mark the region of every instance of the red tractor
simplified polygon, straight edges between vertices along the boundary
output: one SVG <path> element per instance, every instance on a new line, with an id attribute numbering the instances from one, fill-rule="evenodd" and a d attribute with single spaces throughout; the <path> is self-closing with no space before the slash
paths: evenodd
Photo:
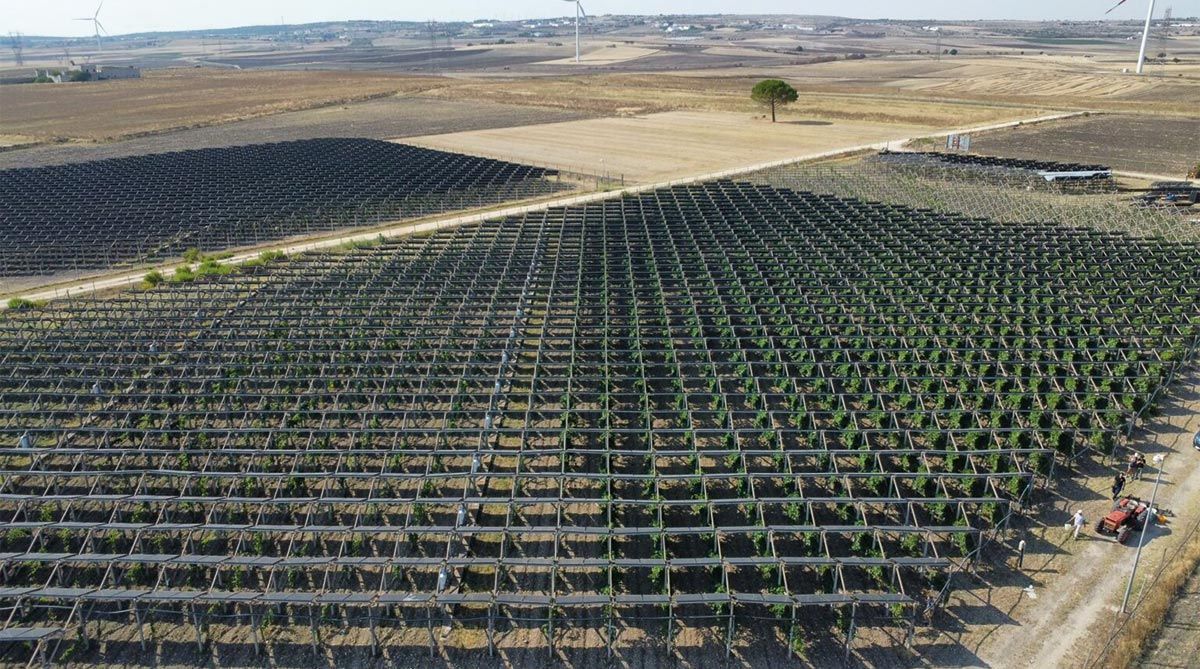
<path id="1" fill-rule="evenodd" d="M 1150 515 L 1149 505 L 1135 497 L 1129 496 L 1122 498 L 1115 502 L 1111 511 L 1098 521 L 1095 529 L 1098 534 L 1115 536 L 1117 543 L 1126 544 L 1134 531 L 1142 531 Z"/>

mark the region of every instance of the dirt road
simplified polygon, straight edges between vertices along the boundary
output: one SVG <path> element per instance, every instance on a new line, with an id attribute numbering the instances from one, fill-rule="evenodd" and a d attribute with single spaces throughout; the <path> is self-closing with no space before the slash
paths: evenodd
<path id="1" fill-rule="evenodd" d="M 1024 535 L 1031 548 L 1022 574 L 1001 566 L 994 569 L 984 566 L 981 577 L 990 586 L 956 593 L 946 610 L 967 625 L 986 610 L 989 617 L 973 630 L 939 633 L 942 643 L 928 643 L 931 651 L 941 647 L 960 664 L 1005 667 L 1090 667 L 1112 632 L 1135 556 L 1136 546 L 1120 546 L 1109 538 L 1096 535 L 1091 527 L 1112 506 L 1108 488 L 1118 465 L 1086 464 L 1081 477 L 1061 479 L 1056 499 L 1038 512 L 1037 525 Z M 1135 433 L 1131 446 L 1148 455 L 1166 454 L 1156 506 L 1176 514 L 1165 527 L 1151 528 L 1146 536 L 1141 562 L 1131 601 L 1136 602 L 1148 577 L 1154 574 L 1200 516 L 1196 509 L 1200 499 L 1200 458 L 1190 444 L 1200 424 L 1200 373 L 1193 372 L 1179 383 L 1160 416 Z M 1062 525 L 1077 508 L 1082 508 L 1088 520 L 1088 530 L 1076 541 L 1070 540 Z M 1125 493 L 1149 497 L 1157 471 L 1151 465 L 1141 481 L 1131 481 Z M 957 653 L 947 649 L 957 643 Z"/>

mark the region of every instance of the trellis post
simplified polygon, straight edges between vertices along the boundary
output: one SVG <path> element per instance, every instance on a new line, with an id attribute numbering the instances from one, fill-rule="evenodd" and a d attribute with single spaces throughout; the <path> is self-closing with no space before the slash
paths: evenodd
<path id="1" fill-rule="evenodd" d="M 135 602 L 133 606 L 134 615 L 135 615 L 141 649 L 143 652 L 146 651 L 146 638 L 144 628 L 144 615 L 140 606 Z"/>
<path id="2" fill-rule="evenodd" d="M 735 618 L 734 614 L 735 602 L 730 597 L 729 606 L 729 610 L 727 620 L 727 627 L 725 643 L 725 655 L 727 659 L 732 655 L 732 646 L 735 629 Z"/>
<path id="3" fill-rule="evenodd" d="M 252 637 L 254 645 L 255 655 L 260 656 L 262 652 L 261 645 L 262 641 L 260 631 L 260 617 L 254 610 L 252 606 L 250 609 L 250 617 L 252 632 Z"/>
<path id="4" fill-rule="evenodd" d="M 371 651 L 372 657 L 379 657 L 380 653 L 380 647 L 377 630 L 377 620 L 378 612 L 376 606 L 371 606 L 368 611 L 371 643 Z"/>

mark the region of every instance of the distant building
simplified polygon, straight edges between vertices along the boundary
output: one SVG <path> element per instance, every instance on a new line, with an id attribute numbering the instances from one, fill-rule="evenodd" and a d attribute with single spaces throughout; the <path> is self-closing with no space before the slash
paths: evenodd
<path id="1" fill-rule="evenodd" d="M 98 66 L 92 65 L 93 71 L 93 79 L 100 80 L 135 79 L 141 78 L 141 69 L 133 66 Z M 90 67 L 85 64 L 84 68 Z"/>
<path id="2" fill-rule="evenodd" d="M 93 64 L 83 64 L 70 69 L 35 69 L 35 78 L 42 81 L 47 80 L 57 83 L 76 81 L 97 81 L 141 78 L 141 69 L 133 66 L 101 66 Z"/>
<path id="3" fill-rule="evenodd" d="M 35 80 L 41 82 L 48 80 L 54 83 L 62 83 L 63 79 L 63 71 L 56 69 L 35 69 L 34 74 Z"/>

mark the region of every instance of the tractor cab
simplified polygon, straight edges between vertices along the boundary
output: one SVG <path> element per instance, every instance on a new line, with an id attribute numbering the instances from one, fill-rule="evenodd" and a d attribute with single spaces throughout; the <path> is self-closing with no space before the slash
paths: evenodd
<path id="1" fill-rule="evenodd" d="M 1150 514 L 1149 507 L 1147 503 L 1133 496 L 1127 496 L 1116 501 L 1108 514 L 1099 520 L 1095 528 L 1097 533 L 1102 535 L 1115 536 L 1117 543 L 1126 544 L 1132 532 L 1142 530 Z"/>

